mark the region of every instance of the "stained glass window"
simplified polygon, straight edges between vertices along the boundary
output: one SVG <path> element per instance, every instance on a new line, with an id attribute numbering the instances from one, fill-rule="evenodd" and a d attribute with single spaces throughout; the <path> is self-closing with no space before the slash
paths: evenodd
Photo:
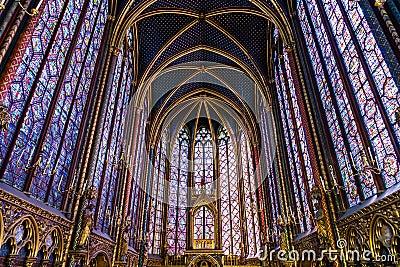
<path id="1" fill-rule="evenodd" d="M 108 228 L 112 217 L 113 208 L 107 197 L 109 190 L 116 190 L 109 187 L 109 186 L 112 181 L 111 177 L 106 176 L 107 171 L 118 158 L 118 155 L 114 154 L 113 151 L 114 147 L 111 147 L 111 142 L 113 135 L 112 129 L 116 119 L 118 100 L 120 96 L 120 89 L 118 86 L 122 69 L 122 52 L 118 58 L 113 78 L 113 87 L 117 90 L 110 90 L 110 91 L 107 103 L 107 109 L 103 124 L 100 145 L 96 163 L 95 173 L 93 181 L 93 185 L 98 189 L 100 196 L 98 199 L 98 205 L 96 206 L 98 217 L 97 225 L 98 229 L 104 229 L 104 227 Z"/>
<path id="2" fill-rule="evenodd" d="M 190 207 L 188 185 L 193 183 L 194 187 L 192 198 L 203 197 L 203 194 L 213 195 L 212 184 L 214 182 L 213 171 L 214 166 L 218 166 L 220 175 L 218 185 L 220 189 L 221 217 L 217 218 L 212 206 L 202 204 L 198 207 L 193 207 L 192 238 L 197 239 L 216 239 L 216 223 L 220 220 L 222 224 L 221 230 L 222 246 L 227 255 L 241 255 L 242 251 L 247 253 L 248 257 L 254 257 L 259 249 L 260 241 L 260 233 L 255 193 L 256 188 L 254 168 L 250 149 L 247 138 L 242 138 L 241 143 L 245 152 L 243 158 L 237 157 L 238 147 L 234 144 L 230 135 L 225 128 L 221 126 L 213 133 L 217 135 L 213 139 L 211 131 L 204 127 L 199 127 L 192 142 L 188 128 L 184 126 L 176 136 L 170 136 L 174 143 L 170 148 L 167 143 L 166 131 L 163 136 L 157 149 L 155 161 L 155 168 L 152 191 L 154 195 L 150 207 L 149 238 L 150 254 L 158 254 L 162 253 L 161 240 L 165 237 L 166 243 L 165 252 L 169 255 L 182 255 L 186 249 L 188 241 L 194 241 L 187 239 L 188 213 Z M 193 154 L 194 159 L 193 181 L 189 181 L 189 162 L 190 156 L 189 152 L 192 145 L 194 149 Z M 159 199 L 165 199 L 167 217 L 166 224 L 162 225 L 162 211 Z M 242 195 L 238 169 L 239 164 L 243 165 L 243 183 L 244 191 Z M 213 153 L 216 146 L 218 163 L 214 160 Z M 205 172 L 204 166 L 208 166 L 210 173 Z M 248 242 L 248 247 L 247 252 L 242 250 Z M 163 162 L 169 160 L 169 165 Z M 201 191 L 204 185 L 205 190 Z M 196 143 L 198 148 L 196 153 Z M 161 182 L 164 178 L 166 182 Z"/>
<path id="3" fill-rule="evenodd" d="M 199 208 L 198 208 L 194 216 L 194 230 L 193 237 L 194 235 L 194 240 L 203 239 L 214 239 L 214 218 L 213 213 L 208 207 L 204 206 L 203 206 Z"/>
<path id="4" fill-rule="evenodd" d="M 83 1 L 71 1 L 61 2 L 47 1 L 42 12 L 35 30 L 29 43 L 3 103 L 11 113 L 12 118 L 9 130 L 1 134 L 0 151 L 0 159 L 2 164 L 7 150 L 13 151 L 2 180 L 19 189 L 23 188 L 27 174 L 22 170 L 32 164 L 33 151 L 39 147 L 42 153 L 42 157 L 36 169 L 36 176 L 30 187 L 31 195 L 36 198 L 44 200 L 56 208 L 61 208 L 62 194 L 65 190 L 66 182 L 71 172 L 70 167 L 78 135 L 82 128 L 81 122 L 88 99 L 89 90 L 99 49 L 107 13 L 107 3 L 89 1 L 87 12 L 82 11 Z M 44 144 L 38 144 L 39 136 L 44 131 L 45 135 Z M 10 142 L 14 135 L 17 141 L 14 147 Z M 67 9 L 61 18 L 60 15 L 64 4 Z M 66 68 L 65 76 L 61 77 L 63 67 Z M 19 121 L 23 122 L 20 130 L 17 128 Z M 38 79 L 37 87 L 33 85 L 34 79 Z M 29 93 L 34 97 L 27 103 Z M 77 42 L 71 42 L 75 33 Z M 56 27 L 57 20 L 61 22 L 60 27 Z M 50 55 L 44 57 L 46 49 Z M 68 51 L 72 51 L 71 56 L 67 57 Z M 81 23 L 78 22 L 80 17 L 84 18 Z M 54 42 L 49 41 L 54 34 Z M 24 113 L 24 106 L 28 108 Z"/>
<path id="5" fill-rule="evenodd" d="M 353 113 L 350 107 L 348 98 L 344 91 L 343 81 L 340 77 L 338 68 L 324 30 L 321 24 L 314 30 L 320 34 L 321 47 L 324 47 L 324 60 L 328 74 L 333 80 L 326 80 L 323 70 L 323 66 L 317 50 L 316 44 L 311 34 L 311 28 L 308 23 L 303 4 L 299 2 L 299 12 L 302 24 L 309 33 L 305 36 L 310 48 L 309 52 L 314 66 L 323 105 L 325 110 L 329 116 L 327 115 L 328 125 L 331 130 L 331 136 L 334 144 L 337 157 L 350 205 L 352 206 L 356 204 L 360 201 L 360 197 L 357 192 L 355 178 L 351 175 L 350 158 L 350 152 L 353 158 L 359 158 L 363 149 L 360 135 L 357 130 Z M 345 133 L 340 130 L 340 114 L 343 114 L 342 122 L 344 127 Z M 348 141 L 351 148 L 351 152 L 347 150 L 345 141 Z M 332 90 L 329 90 L 328 83 L 331 83 Z M 312 12 L 318 12 L 314 8 Z M 315 19 L 320 19 L 317 15 Z M 336 110 L 341 113 L 337 114 Z"/>
<path id="6" fill-rule="evenodd" d="M 154 165 L 153 180 L 152 184 L 153 184 L 151 191 L 153 192 L 151 205 L 150 212 L 149 235 L 149 246 L 151 249 L 149 253 L 154 254 L 160 254 L 161 243 L 162 221 L 162 215 L 164 202 L 165 181 L 166 159 L 167 133 L 168 132 L 164 131 L 159 145 L 157 151 Z"/>
<path id="7" fill-rule="evenodd" d="M 260 231 L 257 210 L 256 196 L 256 192 L 257 188 L 255 178 L 255 172 L 252 157 L 251 149 L 249 145 L 248 140 L 242 132 L 240 135 L 240 150 L 242 171 L 243 185 L 244 196 L 243 196 L 245 212 L 245 222 L 247 233 L 247 241 L 248 257 L 254 257 L 258 251 L 260 247 L 260 241 L 259 237 Z"/>
<path id="8" fill-rule="evenodd" d="M 119 181 L 122 175 L 121 168 L 122 164 L 126 160 L 123 152 L 125 124 L 127 113 L 127 109 L 131 93 L 132 72 L 130 70 L 132 67 L 132 62 L 130 58 L 125 56 L 124 47 L 122 47 L 121 52 L 118 56 L 116 66 L 112 78 L 112 90 L 108 90 L 108 94 L 103 105 L 107 107 L 101 123 L 102 127 L 100 137 L 101 137 L 98 148 L 97 159 L 94 171 L 94 176 L 91 184 L 98 190 L 99 194 L 96 205 L 95 218 L 96 228 L 107 234 L 111 234 L 111 226 L 117 216 L 119 216 L 117 206 L 120 201 L 115 194 L 119 186 Z"/>
<path id="9" fill-rule="evenodd" d="M 140 121 L 141 123 L 139 129 L 140 129 L 137 148 L 135 152 L 134 165 L 132 177 L 132 181 L 130 202 L 130 206 L 129 211 L 131 219 L 130 240 L 130 244 L 133 248 L 135 246 L 134 242 L 137 241 L 136 232 L 140 229 L 139 225 L 139 212 L 138 208 L 140 201 L 140 193 L 142 180 L 141 177 L 144 177 L 145 167 L 145 151 L 144 147 L 145 133 L 145 127 L 146 119 L 145 121 L 147 108 L 146 105 L 140 115 Z"/>
<path id="10" fill-rule="evenodd" d="M 146 158 L 147 154 L 145 142 L 145 129 L 146 123 L 148 116 L 148 103 L 149 102 L 145 101 L 140 116 L 138 146 L 137 146 L 133 172 L 133 177 L 132 181 L 134 190 L 132 190 L 131 204 L 130 211 L 132 225 L 131 228 L 130 239 L 130 243 L 132 247 L 138 248 L 139 242 L 139 238 L 142 232 L 141 221 L 141 211 L 140 206 L 143 200 L 144 191 L 141 189 L 144 188 L 146 173 Z"/>
<path id="11" fill-rule="evenodd" d="M 167 253 L 174 255 L 182 255 L 186 247 L 186 240 L 187 210 L 186 212 L 188 191 L 187 186 L 188 181 L 189 137 L 188 129 L 185 126 L 180 132 L 174 143 L 171 159 L 170 179 L 169 182 L 170 183 L 168 216 L 167 229 Z"/>
<path id="12" fill-rule="evenodd" d="M 218 133 L 219 168 L 220 182 L 221 205 L 222 239 L 222 244 L 225 254 L 236 255 L 240 255 L 240 243 L 242 242 L 241 231 L 240 211 L 239 192 L 239 185 L 237 173 L 237 160 L 236 156 L 237 154 L 231 139 L 225 128 L 220 127 Z"/>
<path id="13" fill-rule="evenodd" d="M 276 225 L 277 219 L 280 213 L 279 208 L 277 179 L 278 175 L 276 175 L 276 162 L 274 147 L 275 149 L 275 144 L 273 139 L 274 135 L 268 132 L 273 130 L 273 126 L 269 124 L 270 120 L 268 112 L 264 107 L 260 112 L 260 119 L 263 154 L 265 158 L 265 160 L 261 162 L 264 169 L 264 172 L 267 177 L 264 182 L 265 202 L 270 208 L 272 212 L 270 215 L 272 219 L 272 223 L 269 225 Z M 272 233 L 272 229 L 270 227 L 266 235 L 270 235 Z M 262 106 L 262 103 L 259 104 Z"/>
<path id="14" fill-rule="evenodd" d="M 290 67 L 287 53 L 285 51 L 283 55 L 276 55 L 276 82 L 281 113 L 284 134 L 288 155 L 288 161 L 290 170 L 292 185 L 292 190 L 294 197 L 296 207 L 291 208 L 296 209 L 300 222 L 300 229 L 302 232 L 311 229 L 312 219 L 311 215 L 312 209 L 310 197 L 310 192 L 313 185 L 313 176 L 307 144 L 303 127 L 303 123 L 299 108 Z M 296 211 L 290 210 L 291 213 Z"/>
<path id="15" fill-rule="evenodd" d="M 399 106 L 398 89 L 367 22 L 358 1 L 342 0 L 326 1 L 320 4 L 314 0 L 298 0 L 298 6 L 300 22 L 304 34 L 312 64 L 315 72 L 322 102 L 326 113 L 337 158 L 350 206 L 360 203 L 360 197 L 355 187 L 358 182 L 363 197 L 367 198 L 373 196 L 377 191 L 372 174 L 365 167 L 373 167 L 377 169 L 382 169 L 382 178 L 386 187 L 391 187 L 400 180 L 399 163 L 398 156 L 395 151 L 399 137 L 399 128 L 395 121 L 395 109 Z M 359 171 L 359 182 L 355 179 L 351 164 Z M 362 140 L 360 132 L 365 132 L 368 136 Z M 356 116 L 363 122 L 357 123 Z M 328 39 L 330 33 L 334 38 Z M 346 81 L 350 86 L 345 85 Z"/>
<path id="16" fill-rule="evenodd" d="M 194 162 L 195 166 L 194 173 L 194 184 L 196 193 L 200 194 L 203 187 L 207 193 L 210 193 L 212 188 L 214 177 L 213 153 L 213 149 L 212 138 L 210 130 L 205 127 L 202 127 L 197 130 L 195 144 L 195 151 Z"/>

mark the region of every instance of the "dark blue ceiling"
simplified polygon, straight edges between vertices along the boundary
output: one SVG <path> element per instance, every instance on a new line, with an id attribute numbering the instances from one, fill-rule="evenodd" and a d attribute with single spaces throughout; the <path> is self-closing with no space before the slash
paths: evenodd
<path id="1" fill-rule="evenodd" d="M 151 73 L 158 67 L 168 59 L 175 57 L 179 52 L 198 46 L 203 45 L 225 51 L 226 52 L 244 61 L 247 65 L 253 69 L 256 67 L 250 60 L 236 44 L 225 35 L 211 25 L 204 21 L 200 21 L 188 30 L 173 42 L 157 60 L 150 72 Z M 209 53 L 202 55 L 211 55 Z M 207 57 L 206 59 L 202 61 L 208 61 Z M 142 75 L 141 71 L 138 75 Z M 212 59 L 210 57 L 210 62 Z"/>
<path id="2" fill-rule="evenodd" d="M 266 75 L 268 67 L 266 48 L 268 27 L 272 24 L 264 18 L 253 14 L 261 11 L 248 0 L 158 0 L 142 12 L 151 15 L 142 19 L 137 23 L 139 39 L 138 78 L 141 79 L 146 69 L 150 69 L 150 75 L 167 60 L 173 60 L 173 64 L 169 63 L 168 66 L 176 64 L 194 61 L 209 61 L 223 63 L 231 66 L 238 67 L 231 59 L 205 50 L 191 53 L 180 58 L 176 56 L 185 50 L 202 45 L 217 49 L 229 54 L 245 63 L 248 68 L 262 75 Z M 188 25 L 193 22 L 197 23 L 187 30 L 172 42 L 159 57 L 155 58 L 158 53 L 168 41 L 179 33 Z M 193 17 L 175 9 L 182 9 L 192 12 Z M 215 10 L 220 12 L 210 17 L 206 15 Z M 149 66 L 152 60 L 157 60 L 153 67 Z M 166 10 L 174 10 L 174 13 L 165 13 Z M 230 37 L 234 38 L 238 43 L 233 42 Z M 233 8 L 237 12 L 226 12 L 232 10 Z M 243 12 L 243 7 L 248 12 Z M 211 24 L 217 25 L 218 29 Z M 243 49 L 249 53 L 244 53 Z M 206 21 L 203 16 L 207 17 Z"/>
<path id="3" fill-rule="evenodd" d="M 219 63 L 241 69 L 246 73 L 230 56 L 238 59 L 249 69 L 257 75 L 267 76 L 268 63 L 267 46 L 268 33 L 272 28 L 272 23 L 264 18 L 255 14 L 262 12 L 248 0 L 159 0 L 143 11 L 142 19 L 137 22 L 138 36 L 138 79 L 142 80 L 146 70 L 148 70 L 147 79 L 157 70 L 161 70 L 161 65 L 165 68 L 184 63 L 202 61 Z M 227 89 L 214 84 L 200 83 L 190 83 L 182 86 L 170 99 L 167 106 L 180 100 L 185 94 L 202 86 L 212 91 L 219 92 L 238 105 L 242 105 L 240 100 L 231 92 Z M 182 51 L 188 51 L 196 47 L 203 47 L 203 49 L 193 51 L 181 57 Z M 204 47 L 224 52 L 219 54 L 208 50 Z M 159 53 L 168 42 L 168 47 L 157 57 Z M 195 24 L 182 33 L 181 33 L 189 24 Z M 149 65 L 154 59 L 155 65 Z M 169 43 L 172 38 L 176 38 L 173 42 Z M 215 10 L 219 11 L 207 16 Z M 161 98 L 159 104 L 166 99 Z M 165 98 L 170 93 L 166 91 Z M 155 110 L 159 108 L 156 103 Z M 255 78 L 261 80 L 259 76 Z M 266 4 L 270 2 L 265 0 Z M 190 17 L 187 12 L 191 13 Z M 225 56 L 220 54 L 230 55 Z"/>
<path id="4" fill-rule="evenodd" d="M 231 7 L 251 7 L 256 8 L 256 6 L 249 1 L 251 0 L 160 0 L 149 6 L 150 9 L 157 8 L 171 7 L 176 8 L 182 8 L 194 10 L 200 12 L 206 12 L 217 9 Z M 139 4 L 146 0 L 135 0 L 130 2 L 130 9 L 135 8 Z M 129 0 L 122 0 L 118 2 L 118 11 L 122 10 Z M 282 0 L 278 0 L 279 4 L 287 9 L 287 1 Z M 274 6 L 270 0 L 264 0 L 265 3 L 272 7 Z"/>
<path id="5" fill-rule="evenodd" d="M 138 27 L 140 35 L 139 42 L 139 60 L 140 64 L 139 68 L 139 72 L 142 73 L 146 67 L 161 49 L 166 42 L 179 32 L 179 30 L 189 23 L 195 19 L 184 15 L 174 14 L 160 14 L 162 15 L 152 16 L 142 20 L 138 22 Z"/>
<path id="6" fill-rule="evenodd" d="M 212 17 L 212 21 L 217 22 L 220 26 L 226 30 L 231 34 L 241 43 L 257 62 L 260 67 L 265 70 L 266 68 L 266 59 L 267 57 L 265 43 L 266 45 L 268 25 L 267 21 L 263 18 L 255 15 L 251 15 L 242 13 L 233 13 L 231 14 L 223 14 Z"/>
<path id="7" fill-rule="evenodd" d="M 243 7 L 243 6 L 255 8 L 255 6 L 247 0 L 190 0 L 162 0 L 157 2 L 150 6 L 151 9 L 157 8 L 170 7 L 188 9 L 202 13 L 206 13 L 216 9 L 231 7 Z"/>

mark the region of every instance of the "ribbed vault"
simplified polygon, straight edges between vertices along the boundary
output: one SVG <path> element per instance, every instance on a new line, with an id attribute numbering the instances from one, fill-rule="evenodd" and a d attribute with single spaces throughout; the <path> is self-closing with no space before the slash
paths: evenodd
<path id="1" fill-rule="evenodd" d="M 228 0 L 208 1 L 151 0 L 138 2 L 127 2 L 121 10 L 117 22 L 112 44 L 119 49 L 123 37 L 129 28 L 135 32 L 135 84 L 140 92 L 148 80 L 158 76 L 160 71 L 169 66 L 181 63 L 203 61 L 215 62 L 239 68 L 256 82 L 263 93 L 268 96 L 268 82 L 271 78 L 271 61 L 268 52 L 272 50 L 269 46 L 275 26 L 279 29 L 286 44 L 290 45 L 292 41 L 290 30 L 286 17 L 286 13 L 279 3 L 274 1 L 242 0 L 226 1 Z"/>
<path id="2" fill-rule="evenodd" d="M 195 117 L 218 118 L 225 127 L 229 128 L 230 121 L 236 121 L 243 132 L 251 132 L 252 143 L 259 145 L 260 133 L 256 109 L 270 106 L 271 98 L 269 83 L 273 78 L 272 41 L 274 31 L 277 27 L 285 44 L 290 45 L 292 41 L 290 28 L 286 18 L 287 14 L 279 3 L 274 1 L 220 0 L 213 1 L 147 0 L 139 2 L 128 2 L 119 13 L 112 41 L 114 47 L 119 49 L 124 43 L 124 36 L 130 31 L 134 39 L 129 41 L 134 60 L 134 84 L 136 91 L 132 101 L 136 107 L 143 107 L 145 102 L 150 106 L 147 128 L 147 140 L 151 146 L 155 146 L 165 125 L 172 123 L 181 124 L 176 119 L 187 120 L 183 114 Z M 206 113 L 195 115 L 195 110 Z"/>

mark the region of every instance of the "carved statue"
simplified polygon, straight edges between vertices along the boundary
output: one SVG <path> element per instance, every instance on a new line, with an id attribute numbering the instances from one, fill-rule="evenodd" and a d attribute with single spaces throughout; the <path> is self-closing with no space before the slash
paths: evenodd
<path id="1" fill-rule="evenodd" d="M 289 251 L 289 239 L 288 237 L 286 228 L 287 224 L 286 220 L 280 215 L 277 220 L 277 224 L 279 231 L 278 241 L 279 243 L 280 249 L 283 251 Z"/>
<path id="2" fill-rule="evenodd" d="M 383 222 L 379 230 L 377 230 L 377 235 L 378 239 L 382 244 L 384 246 L 388 248 L 392 247 L 394 236 L 393 232 L 391 228 L 388 224 L 384 223 Z"/>
<path id="3" fill-rule="evenodd" d="M 315 225 L 317 229 L 318 237 L 322 247 L 326 247 L 329 246 L 329 240 L 328 233 L 329 229 L 327 223 L 327 219 L 321 205 L 322 197 L 322 193 L 320 188 L 316 185 L 314 185 L 311 191 L 311 195 L 312 199 L 316 200 L 316 201 L 314 205 L 316 212 L 314 216 L 314 219 Z"/>
<path id="4" fill-rule="evenodd" d="M 316 227 L 317 227 L 317 231 L 320 242 L 323 248 L 329 246 L 328 229 L 326 221 L 326 218 L 323 211 L 320 206 L 319 202 L 318 202 L 314 205 L 317 211 L 314 218 Z"/>
<path id="5" fill-rule="evenodd" d="M 280 249 L 286 252 L 288 252 L 289 251 L 288 246 L 288 237 L 286 231 L 287 230 L 282 230 L 279 235 L 278 239 L 279 241 Z"/>
<path id="6" fill-rule="evenodd" d="M 85 210 L 83 218 L 83 225 L 81 233 L 79 237 L 78 243 L 78 247 L 86 247 L 87 245 L 91 230 L 92 230 L 92 226 L 93 222 L 92 212 L 91 212 L 94 206 L 95 205 L 91 204 Z"/>
<path id="7" fill-rule="evenodd" d="M 121 248 L 121 260 L 126 260 L 126 258 L 128 250 L 128 235 L 125 231 L 123 238 L 122 237 Z"/>

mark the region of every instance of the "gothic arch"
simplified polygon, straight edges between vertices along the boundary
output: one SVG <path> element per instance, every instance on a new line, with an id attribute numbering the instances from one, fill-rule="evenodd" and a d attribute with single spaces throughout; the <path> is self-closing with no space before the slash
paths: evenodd
<path id="1" fill-rule="evenodd" d="M 189 93 L 181 96 L 181 101 L 175 105 L 168 107 L 164 110 L 160 110 L 160 112 L 150 125 L 149 136 L 149 142 L 151 146 L 155 146 L 161 135 L 161 130 L 156 126 L 162 125 L 171 114 L 178 114 L 181 112 L 185 112 L 186 104 L 192 102 L 195 104 L 201 100 L 201 96 L 197 96 L 202 93 L 207 93 L 207 97 L 222 103 L 226 104 L 226 107 L 215 104 L 208 106 L 209 109 L 213 110 L 226 127 L 235 144 L 237 143 L 236 136 L 229 124 L 225 120 L 224 116 L 219 113 L 218 109 L 224 110 L 224 112 L 228 112 L 230 108 L 237 113 L 231 114 L 232 118 L 235 118 L 236 123 L 240 126 L 248 139 L 252 145 L 260 144 L 260 131 L 255 120 L 252 115 L 249 107 L 244 102 L 242 107 L 229 98 L 224 97 L 221 93 L 212 91 L 206 88 L 201 87 L 192 91 Z M 248 132 L 256 133 L 252 136 L 249 136 Z M 180 104 L 184 107 L 177 108 Z M 173 97 L 172 93 L 169 97 Z M 240 109 L 247 109 L 244 111 Z M 194 105 L 190 105 L 191 108 Z"/>
<path id="2" fill-rule="evenodd" d="M 111 39 L 111 45 L 118 48 L 122 42 L 123 38 L 128 27 L 134 23 L 142 14 L 145 10 L 158 0 L 148 0 L 140 3 L 134 7 L 135 8 L 130 9 L 133 3 L 128 3 L 122 12 L 116 23 L 115 31 Z M 274 9 L 267 5 L 261 0 L 254 0 L 250 2 L 260 9 L 279 29 L 282 34 L 283 39 L 286 45 L 291 45 L 294 41 L 294 36 L 288 19 L 285 12 L 277 1 L 272 1 L 273 3 Z"/>
<path id="3" fill-rule="evenodd" d="M 42 249 L 44 253 L 44 259 L 47 261 L 53 252 L 55 255 L 55 261 L 62 261 L 62 257 L 63 257 L 62 253 L 64 248 L 64 242 L 62 236 L 62 232 L 60 228 L 59 227 L 55 227 L 50 229 L 41 241 L 41 243 L 38 250 Z"/>
<path id="4" fill-rule="evenodd" d="M 220 265 L 216 259 L 209 255 L 205 254 L 202 254 L 198 255 L 190 262 L 188 266 L 191 267 L 195 267 L 199 262 L 204 261 L 210 262 L 212 265 L 212 267 L 219 267 Z"/>
<path id="5" fill-rule="evenodd" d="M 28 215 L 21 218 L 14 223 L 9 229 L 10 229 L 6 237 L 9 240 L 11 240 L 12 254 L 18 254 L 21 249 L 26 246 L 29 252 L 28 257 L 35 257 L 38 251 L 39 237 L 39 232 L 38 227 L 36 222 L 32 216 Z"/>
<path id="6" fill-rule="evenodd" d="M 352 226 L 347 229 L 346 233 L 346 237 L 347 245 L 346 249 L 351 250 L 353 250 L 361 252 L 367 250 L 369 250 L 369 246 L 367 238 L 357 227 L 353 226 Z"/>
<path id="7" fill-rule="evenodd" d="M 370 226 L 370 246 L 374 257 L 379 255 L 380 256 L 387 254 L 388 255 L 396 255 L 398 252 L 396 246 L 399 243 L 400 239 L 399 229 L 396 228 L 391 220 L 380 215 L 376 215 L 372 222 Z"/>
<path id="8" fill-rule="evenodd" d="M 202 50 L 212 52 L 218 54 L 231 60 L 240 66 L 246 73 L 257 85 L 263 93 L 268 100 L 271 100 L 267 90 L 267 86 L 264 80 L 250 67 L 241 59 L 233 55 L 228 52 L 221 49 L 204 45 L 198 45 L 181 51 L 173 56 L 168 58 L 156 68 L 146 80 L 142 80 L 138 85 L 138 90 L 135 95 L 136 95 L 134 100 L 135 106 L 142 107 L 147 92 L 150 86 L 147 81 L 151 82 L 153 80 L 170 64 L 176 60 L 184 56 L 192 53 L 198 51 Z M 151 73 L 144 73 L 142 77 L 146 76 Z"/>

